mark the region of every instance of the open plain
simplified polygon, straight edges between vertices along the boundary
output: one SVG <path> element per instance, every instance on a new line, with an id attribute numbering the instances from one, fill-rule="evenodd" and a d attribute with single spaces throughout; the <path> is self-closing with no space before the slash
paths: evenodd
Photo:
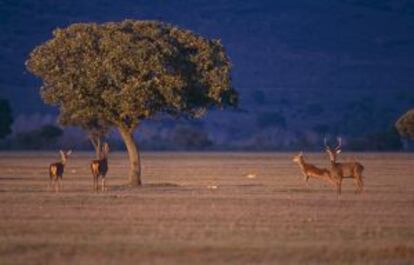
<path id="1" fill-rule="evenodd" d="M 354 157 L 364 165 L 365 191 L 355 195 L 352 180 L 344 180 L 343 193 L 338 199 L 334 189 L 320 181 L 311 179 L 307 187 L 297 165 L 290 161 L 294 153 L 161 153 L 143 152 L 142 159 L 144 185 L 139 188 L 127 187 L 128 160 L 125 153 L 112 153 L 109 158 L 108 191 L 96 194 L 92 190 L 92 176 L 88 166 L 93 154 L 74 151 L 65 169 L 63 189 L 60 193 L 48 192 L 48 164 L 58 160 L 58 152 L 26 152 L 0 153 L 0 265 L 43 264 L 239 264 L 414 264 L 414 155 L 406 153 L 349 153 L 343 155 L 344 159 Z M 307 160 L 321 166 L 328 166 L 327 156 L 322 153 L 304 153 Z"/>

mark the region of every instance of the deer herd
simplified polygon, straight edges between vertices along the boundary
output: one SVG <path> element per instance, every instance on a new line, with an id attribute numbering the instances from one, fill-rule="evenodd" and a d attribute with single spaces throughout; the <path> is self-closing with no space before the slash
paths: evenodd
<path id="1" fill-rule="evenodd" d="M 303 175 L 306 182 L 307 183 L 310 177 L 319 179 L 327 182 L 335 188 L 337 189 L 337 195 L 341 194 L 341 188 L 343 179 L 347 178 L 351 178 L 354 182 L 358 193 L 362 192 L 363 188 L 363 180 L 362 173 L 364 169 L 363 165 L 360 163 L 355 161 L 351 162 L 337 162 L 337 155 L 341 153 L 342 138 L 338 137 L 337 140 L 337 146 L 334 148 L 328 145 L 326 138 L 324 140 L 325 150 L 329 158 L 330 166 L 329 168 L 319 168 L 312 164 L 305 162 L 304 156 L 302 152 L 297 155 L 293 157 L 293 161 L 297 163 L 301 169 Z"/>
<path id="2" fill-rule="evenodd" d="M 306 163 L 303 152 L 301 152 L 294 156 L 292 160 L 299 165 L 307 186 L 309 178 L 313 178 L 328 182 L 331 185 L 337 190 L 337 195 L 341 194 L 341 188 L 343 179 L 350 178 L 354 181 L 356 188 L 356 192 L 360 193 L 363 189 L 363 181 L 362 173 L 364 169 L 363 165 L 360 163 L 355 161 L 351 162 L 337 162 L 337 157 L 341 152 L 342 139 L 338 137 L 337 140 L 337 146 L 334 148 L 328 145 L 326 138 L 324 138 L 325 150 L 329 158 L 330 166 L 329 168 L 320 168 L 310 163 Z M 105 178 L 108 171 L 108 161 L 109 147 L 108 143 L 104 143 L 100 151 L 98 153 L 100 159 L 92 160 L 90 166 L 93 178 L 93 190 L 98 193 L 99 189 L 99 181 L 101 184 L 101 191 L 106 191 Z M 66 162 L 72 151 L 64 151 L 60 150 L 61 161 L 50 164 L 49 169 L 49 174 L 50 178 L 48 190 L 54 188 L 57 193 L 60 189 Z"/>
<path id="3" fill-rule="evenodd" d="M 109 147 L 108 143 L 104 143 L 102 148 L 99 151 L 99 159 L 92 160 L 90 166 L 93 177 L 93 189 L 95 192 L 99 192 L 99 180 L 101 183 L 101 192 L 106 190 L 105 182 L 105 178 L 108 171 L 108 161 Z M 51 190 L 53 187 L 56 192 L 60 191 L 61 187 L 61 183 L 63 176 L 65 165 L 68 158 L 71 155 L 72 151 L 64 151 L 60 150 L 61 161 L 50 164 L 49 168 L 49 172 L 50 180 L 48 189 Z"/>

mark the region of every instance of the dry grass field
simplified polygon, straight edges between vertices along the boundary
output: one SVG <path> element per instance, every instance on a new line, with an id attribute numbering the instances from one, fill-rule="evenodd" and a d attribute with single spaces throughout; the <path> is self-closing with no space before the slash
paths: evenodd
<path id="1" fill-rule="evenodd" d="M 354 156 L 365 165 L 365 193 L 355 195 L 352 180 L 345 180 L 342 194 L 338 200 L 334 189 L 312 178 L 306 188 L 298 167 L 291 161 L 292 153 L 142 153 L 144 187 L 126 188 L 128 165 L 124 152 L 110 154 L 110 170 L 108 176 L 109 191 L 102 193 L 92 193 L 92 180 L 88 164 L 94 154 L 74 152 L 66 168 L 63 191 L 59 193 L 47 192 L 48 164 L 58 159 L 57 153 L 0 153 L 0 264 L 20 265 L 27 264 L 244 264 L 414 264 L 414 154 L 343 154 L 342 158 Z M 327 157 L 323 154 L 305 154 L 306 159 L 322 166 L 327 165 Z"/>

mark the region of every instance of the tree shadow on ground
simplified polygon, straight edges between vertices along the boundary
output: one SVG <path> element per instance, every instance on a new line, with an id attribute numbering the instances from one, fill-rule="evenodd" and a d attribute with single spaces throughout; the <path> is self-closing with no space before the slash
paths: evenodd
<path id="1" fill-rule="evenodd" d="M 182 187 L 181 185 L 174 183 L 170 183 L 164 182 L 166 183 L 147 183 L 140 186 L 135 187 L 131 186 L 128 184 L 118 185 L 114 185 L 110 187 L 109 186 L 110 191 L 130 191 L 135 189 L 152 188 L 177 188 Z"/>

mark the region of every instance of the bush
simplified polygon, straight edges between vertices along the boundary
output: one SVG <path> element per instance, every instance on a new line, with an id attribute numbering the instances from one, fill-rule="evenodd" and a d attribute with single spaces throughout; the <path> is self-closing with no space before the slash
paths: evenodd
<path id="1" fill-rule="evenodd" d="M 401 150 L 403 146 L 399 135 L 395 128 L 391 128 L 391 129 L 381 132 L 369 134 L 364 137 L 352 139 L 348 142 L 349 149 L 356 151 L 366 150 L 385 151 L 390 151 Z"/>

